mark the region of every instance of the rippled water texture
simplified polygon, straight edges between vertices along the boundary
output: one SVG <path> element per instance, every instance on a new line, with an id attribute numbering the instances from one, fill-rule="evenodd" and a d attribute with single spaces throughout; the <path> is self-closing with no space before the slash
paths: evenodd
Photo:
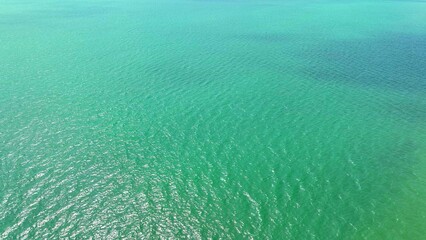
<path id="1" fill-rule="evenodd" d="M 425 239 L 426 230 L 426 1 L 378 1 L 206 0 L 38 0 L 1 0 L 0 9 L 0 239 L 112 238 L 273 239 Z"/>

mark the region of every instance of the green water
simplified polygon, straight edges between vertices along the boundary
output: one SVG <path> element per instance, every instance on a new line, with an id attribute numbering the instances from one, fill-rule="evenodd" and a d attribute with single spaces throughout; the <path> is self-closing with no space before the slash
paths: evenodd
<path id="1" fill-rule="evenodd" d="M 199 0 L 24 0 L 1 0 L 0 8 L 0 239 L 87 239 L 144 238 L 153 239 L 424 239 L 426 232 L 426 1 L 385 1 Z"/>

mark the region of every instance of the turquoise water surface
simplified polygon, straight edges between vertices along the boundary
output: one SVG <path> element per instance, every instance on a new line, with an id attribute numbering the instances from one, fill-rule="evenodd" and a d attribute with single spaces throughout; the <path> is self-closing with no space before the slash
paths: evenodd
<path id="1" fill-rule="evenodd" d="M 403 239 L 425 239 L 426 228 L 426 1 L 248 0 L 1 0 L 0 8 L 0 239 L 118 239 Z"/>

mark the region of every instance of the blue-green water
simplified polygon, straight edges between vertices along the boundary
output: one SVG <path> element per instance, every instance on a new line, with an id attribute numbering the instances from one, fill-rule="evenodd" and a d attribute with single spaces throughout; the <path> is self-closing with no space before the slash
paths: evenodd
<path id="1" fill-rule="evenodd" d="M 0 8 L 0 239 L 86 239 L 144 238 L 158 239 L 422 239 L 426 234 L 426 1 L 379 1 L 203 0 L 63 0 L 1 0 Z"/>

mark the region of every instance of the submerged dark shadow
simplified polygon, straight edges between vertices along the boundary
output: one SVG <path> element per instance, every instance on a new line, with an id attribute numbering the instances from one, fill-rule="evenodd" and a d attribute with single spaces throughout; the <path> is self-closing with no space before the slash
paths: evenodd
<path id="1" fill-rule="evenodd" d="M 377 87 L 395 90 L 422 92 L 426 91 L 426 35 L 390 34 L 385 36 L 350 40 L 327 40 L 321 39 L 315 40 L 313 36 L 296 36 L 289 34 L 277 34 L 266 33 L 262 34 L 249 34 L 234 36 L 232 38 L 257 44 L 273 44 L 277 51 L 272 53 L 274 61 L 268 60 L 268 68 L 275 71 L 281 72 L 290 70 L 299 75 L 301 74 L 320 81 L 339 82 L 366 87 Z M 290 69 L 287 62 L 281 61 L 289 57 L 298 61 Z"/>
<path id="2" fill-rule="evenodd" d="M 426 91 L 426 36 L 406 35 L 389 35 L 378 39 L 355 40 L 349 41 L 335 41 L 324 46 L 320 46 L 312 52 L 307 53 L 303 53 L 305 58 L 316 58 L 317 60 L 311 64 L 307 65 L 305 70 L 312 77 L 319 80 L 332 81 L 336 81 L 368 87 L 378 87 L 401 91 Z"/>
<path id="3" fill-rule="evenodd" d="M 342 84 L 362 89 L 374 88 L 383 91 L 391 91 L 400 96 L 395 101 L 383 103 L 383 108 L 378 110 L 394 115 L 411 122 L 420 122 L 426 120 L 426 101 L 422 101 L 415 97 L 411 98 L 412 94 L 419 95 L 426 94 L 426 35 L 392 34 L 361 39 L 345 40 L 325 40 L 321 39 L 317 41 L 307 36 L 296 36 L 289 34 L 263 34 L 251 34 L 232 36 L 233 38 L 257 45 L 262 49 L 262 45 L 270 45 L 268 58 L 264 58 L 255 51 L 247 53 L 246 58 L 250 58 L 250 64 L 257 68 L 265 68 L 269 71 L 279 73 L 285 76 L 289 74 L 303 77 L 327 84 Z"/>

